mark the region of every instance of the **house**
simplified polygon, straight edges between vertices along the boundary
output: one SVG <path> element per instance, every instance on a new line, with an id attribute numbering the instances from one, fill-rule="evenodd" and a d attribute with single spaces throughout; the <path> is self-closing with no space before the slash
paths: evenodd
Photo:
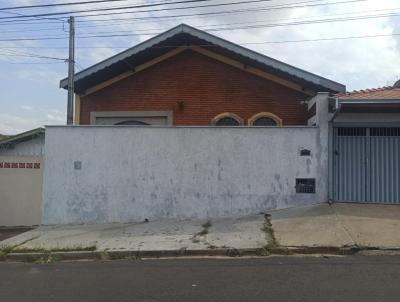
<path id="1" fill-rule="evenodd" d="M 41 127 L 18 134 L 10 136 L 3 138 L 0 142 L 0 156 L 43 156 L 44 152 L 45 129 Z"/>
<path id="2" fill-rule="evenodd" d="M 400 204 L 400 80 L 392 86 L 336 94 L 331 99 L 331 106 L 333 114 L 331 126 L 332 149 L 330 153 L 331 167 L 331 192 L 330 196 L 331 200 L 344 202 L 348 201 L 357 202 Z"/>
<path id="3" fill-rule="evenodd" d="M 345 91 L 345 86 L 330 80 L 260 54 L 187 25 L 182 24 L 159 35 L 75 74 L 76 103 L 75 108 L 75 125 L 121 125 L 228 126 L 273 126 L 306 125 L 309 117 L 306 102 L 320 91 L 334 93 Z M 65 79 L 59 84 L 63 88 L 67 88 L 69 82 Z"/>
<path id="4" fill-rule="evenodd" d="M 45 132 L 44 128 L 39 128 L 9 137 L 0 141 L 0 226 L 18 226 L 37 225 L 41 224 L 43 172 L 43 161 L 45 138 Z"/>
<path id="5" fill-rule="evenodd" d="M 203 218 L 254 214 L 270 210 L 309 205 L 331 201 L 383 203 L 400 204 L 400 134 L 400 101 L 398 83 L 391 87 L 347 93 L 343 85 L 257 53 L 189 26 L 181 25 L 75 74 L 75 126 L 46 126 L 45 161 L 43 192 L 43 224 L 105 223 L 139 221 L 164 218 Z M 59 85 L 68 89 L 65 78 Z M 218 127 L 214 126 L 243 126 L 239 127 Z M 151 125 L 158 127 L 136 127 Z"/>

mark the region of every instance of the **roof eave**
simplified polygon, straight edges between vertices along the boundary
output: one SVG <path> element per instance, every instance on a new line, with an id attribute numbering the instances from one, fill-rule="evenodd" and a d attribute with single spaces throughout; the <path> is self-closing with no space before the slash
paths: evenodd
<path id="1" fill-rule="evenodd" d="M 41 127 L 39 128 L 33 129 L 26 132 L 21 133 L 16 135 L 14 135 L 6 139 L 0 141 L 0 146 L 2 145 L 6 145 L 19 142 L 22 140 L 23 141 L 30 137 L 33 138 L 40 136 L 45 134 L 45 129 Z"/>
<path id="2" fill-rule="evenodd" d="M 182 24 L 181 24 L 161 34 L 147 40 L 137 45 L 115 55 L 98 63 L 75 74 L 74 80 L 77 81 L 90 75 L 101 70 L 126 58 L 136 54 L 173 36 L 181 32 L 184 32 L 184 28 Z M 64 78 L 64 79 L 60 81 L 60 88 L 66 89 L 68 85 L 68 78 Z"/>
<path id="3" fill-rule="evenodd" d="M 323 87 L 329 91 L 342 92 L 346 92 L 346 86 L 298 68 L 274 59 L 261 54 L 228 41 L 208 33 L 189 26 L 185 24 L 181 24 L 167 31 L 141 43 L 127 50 L 115 55 L 84 70 L 76 74 L 74 80 L 77 81 L 93 74 L 105 68 L 140 52 L 180 33 L 186 33 L 203 40 L 226 49 L 230 51 L 251 59 L 265 65 L 281 71 L 293 76 L 311 83 L 315 85 Z M 68 85 L 68 79 L 66 78 L 60 81 L 60 87 L 65 89 Z"/>
<path id="4" fill-rule="evenodd" d="M 347 99 L 343 98 L 338 98 L 339 103 L 342 104 L 400 104 L 400 99 L 386 99 L 388 98 L 382 99 L 368 99 L 358 98 L 360 99 L 351 98 Z"/>

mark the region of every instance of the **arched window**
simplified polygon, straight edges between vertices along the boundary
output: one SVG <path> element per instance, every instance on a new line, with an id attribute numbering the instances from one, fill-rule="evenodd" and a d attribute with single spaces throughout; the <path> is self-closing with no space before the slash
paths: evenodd
<path id="1" fill-rule="evenodd" d="M 237 115 L 233 113 L 225 112 L 227 113 L 224 113 L 220 114 L 213 118 L 211 124 L 215 126 L 239 126 L 243 125 L 243 119 L 241 118 Z"/>
<path id="2" fill-rule="evenodd" d="M 128 121 L 124 121 L 116 123 L 115 125 L 150 125 L 146 123 L 141 121 L 135 120 L 126 120 Z"/>
<path id="3" fill-rule="evenodd" d="M 272 113 L 268 112 L 262 112 L 257 114 L 256 114 L 249 119 L 248 121 L 248 125 L 251 126 L 281 126 L 282 124 L 282 119 L 281 119 L 276 115 Z"/>

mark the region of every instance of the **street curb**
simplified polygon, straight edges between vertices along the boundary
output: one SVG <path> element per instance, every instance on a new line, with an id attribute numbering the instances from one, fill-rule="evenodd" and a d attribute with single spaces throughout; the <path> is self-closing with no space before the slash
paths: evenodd
<path id="1" fill-rule="evenodd" d="M 279 247 L 266 249 L 264 248 L 240 249 L 229 248 L 217 249 L 189 250 L 184 249 L 178 250 L 166 250 L 162 251 L 158 250 L 139 251 L 135 250 L 113 251 L 80 251 L 58 252 L 9 253 L 0 257 L 0 261 L 40 262 L 48 262 L 64 260 L 70 261 L 77 260 L 106 260 L 127 259 L 156 258 L 181 257 L 220 256 L 232 257 L 251 256 L 288 255 L 354 255 L 358 253 L 362 255 L 368 255 L 368 253 L 359 253 L 362 252 L 369 252 L 376 255 L 392 254 L 398 252 L 400 253 L 400 248 L 396 248 L 384 249 L 380 248 L 344 247 L 320 246 L 306 247 Z"/>

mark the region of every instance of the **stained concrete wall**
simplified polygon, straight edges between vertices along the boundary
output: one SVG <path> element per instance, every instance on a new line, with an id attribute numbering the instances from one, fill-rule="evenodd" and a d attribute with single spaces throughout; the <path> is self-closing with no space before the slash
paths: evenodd
<path id="1" fill-rule="evenodd" d="M 41 224 L 42 202 L 43 163 L 41 157 L 27 156 L 0 156 L 0 226 L 28 226 Z M 40 166 L 34 165 L 36 163 L 40 164 Z"/>
<path id="2" fill-rule="evenodd" d="M 43 224 L 101 223 L 139 221 L 168 217 L 183 218 L 197 218 L 252 214 L 270 210 L 326 202 L 328 197 L 327 181 L 328 175 L 328 146 L 327 127 L 206 127 L 178 127 L 86 126 L 74 127 L 54 126 L 46 128 L 46 142 L 43 203 Z M 295 178 L 316 178 L 316 194 L 296 194 Z M 311 156 L 299 156 L 302 148 L 311 150 Z M 326 112 L 328 107 L 319 107 Z"/>

